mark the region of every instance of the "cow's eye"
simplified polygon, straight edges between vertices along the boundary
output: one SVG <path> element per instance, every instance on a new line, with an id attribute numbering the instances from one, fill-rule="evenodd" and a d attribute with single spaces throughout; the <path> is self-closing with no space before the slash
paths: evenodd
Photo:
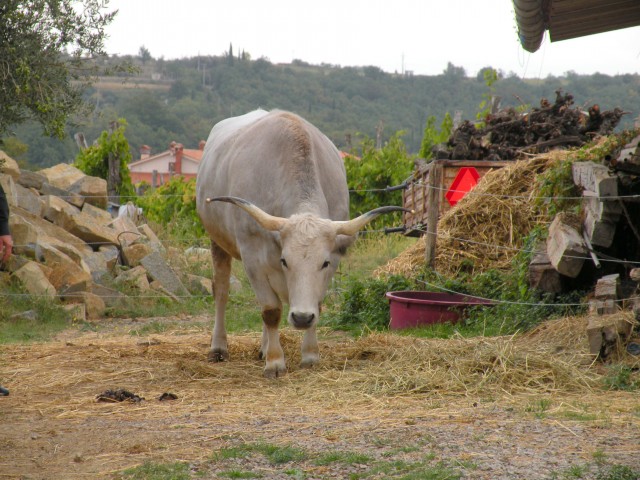
<path id="1" fill-rule="evenodd" d="M 322 269 L 328 268 L 327 267 L 331 264 L 330 263 L 327 259 L 322 265 Z"/>
<path id="2" fill-rule="evenodd" d="M 287 268 L 288 266 L 286 260 L 283 258 L 281 258 L 280 261 L 283 267 Z"/>

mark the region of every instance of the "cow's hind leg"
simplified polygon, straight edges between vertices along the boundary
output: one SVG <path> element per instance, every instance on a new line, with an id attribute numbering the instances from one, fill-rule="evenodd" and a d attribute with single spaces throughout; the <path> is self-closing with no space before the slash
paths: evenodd
<path id="1" fill-rule="evenodd" d="M 215 305 L 215 312 L 214 325 L 212 333 L 211 348 L 208 355 L 208 360 L 214 362 L 227 361 L 229 357 L 225 324 L 225 313 L 226 305 L 228 300 L 231 270 L 231 256 L 216 244 L 212 242 L 211 249 L 213 264 L 213 285 Z"/>

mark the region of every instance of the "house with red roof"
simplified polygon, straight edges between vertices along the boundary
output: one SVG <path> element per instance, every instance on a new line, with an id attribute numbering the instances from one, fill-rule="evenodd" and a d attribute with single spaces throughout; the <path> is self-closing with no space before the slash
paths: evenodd
<path id="1" fill-rule="evenodd" d="M 130 163 L 128 165 L 131 178 L 133 185 L 144 182 L 152 186 L 156 187 L 168 182 L 173 176 L 180 176 L 186 179 L 196 178 L 198 167 L 202 157 L 204 146 L 206 142 L 203 140 L 199 142 L 198 149 L 185 149 L 183 144 L 172 141 L 169 145 L 168 150 L 155 154 L 151 154 L 151 148 L 144 144 L 140 149 L 140 159 Z"/>

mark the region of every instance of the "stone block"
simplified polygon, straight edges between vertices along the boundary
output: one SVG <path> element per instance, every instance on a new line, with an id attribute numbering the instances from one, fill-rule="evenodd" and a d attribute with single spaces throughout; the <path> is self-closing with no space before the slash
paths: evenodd
<path id="1" fill-rule="evenodd" d="M 162 285 L 162 287 L 172 294 L 178 297 L 183 296 L 189 296 L 189 293 L 182 283 L 180 279 L 160 254 L 156 252 L 153 252 L 141 259 L 140 263 L 146 269 L 147 273 L 152 280 L 156 281 Z"/>
<path id="2" fill-rule="evenodd" d="M 27 263 L 13 272 L 13 276 L 18 279 L 28 293 L 37 296 L 42 296 L 50 298 L 54 297 L 56 293 L 56 289 L 36 263 L 29 260 Z"/>
<path id="3" fill-rule="evenodd" d="M 148 244 L 142 243 L 132 245 L 123 247 L 122 254 L 125 264 L 131 267 L 136 267 L 134 266 L 140 265 L 142 259 L 152 253 L 152 250 Z"/>

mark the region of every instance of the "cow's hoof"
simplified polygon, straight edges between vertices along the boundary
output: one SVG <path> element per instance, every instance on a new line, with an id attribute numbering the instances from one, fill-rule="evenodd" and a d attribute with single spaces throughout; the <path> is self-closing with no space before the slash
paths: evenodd
<path id="1" fill-rule="evenodd" d="M 300 364 L 301 369 L 302 368 L 310 368 L 314 367 L 318 362 L 319 364 L 319 357 L 314 356 L 314 357 L 303 358 Z"/>
<path id="2" fill-rule="evenodd" d="M 214 363 L 228 361 L 229 359 L 229 355 L 228 351 L 220 349 L 213 349 L 209 351 L 208 356 L 208 361 L 211 362 L 216 362 Z"/>
<path id="3" fill-rule="evenodd" d="M 286 367 L 272 367 L 270 368 L 265 368 L 264 371 L 264 377 L 266 378 L 275 379 L 273 378 L 283 377 L 287 372 L 287 371 Z"/>

